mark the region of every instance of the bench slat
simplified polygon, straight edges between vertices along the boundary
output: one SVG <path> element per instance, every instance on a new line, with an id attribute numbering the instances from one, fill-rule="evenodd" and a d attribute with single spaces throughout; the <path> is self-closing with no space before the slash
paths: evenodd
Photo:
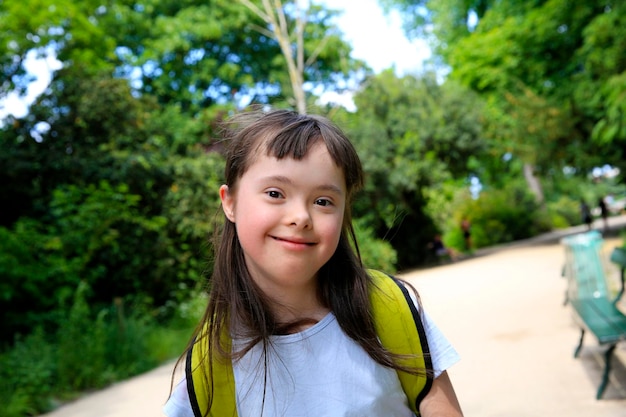
<path id="1" fill-rule="evenodd" d="M 622 340 L 626 340 L 626 316 L 617 309 L 614 304 L 603 298 L 586 299 L 571 300 L 571 305 L 590 331 L 595 335 L 600 344 L 613 343 Z"/>

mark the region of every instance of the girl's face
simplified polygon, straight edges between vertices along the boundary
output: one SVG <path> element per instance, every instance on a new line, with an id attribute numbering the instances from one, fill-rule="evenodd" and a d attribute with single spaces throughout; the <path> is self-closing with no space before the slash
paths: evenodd
<path id="1" fill-rule="evenodd" d="M 220 195 L 225 213 L 228 219 L 235 223 L 239 241 L 243 249 L 248 269 L 256 283 L 266 295 L 278 300 L 293 294 L 316 290 L 316 274 L 335 252 L 340 238 L 346 201 L 346 184 L 343 172 L 334 162 L 322 141 L 312 146 L 302 161 L 286 157 L 280 160 L 268 155 L 258 156 L 241 178 L 233 190 L 224 185 L 220 188 Z"/>

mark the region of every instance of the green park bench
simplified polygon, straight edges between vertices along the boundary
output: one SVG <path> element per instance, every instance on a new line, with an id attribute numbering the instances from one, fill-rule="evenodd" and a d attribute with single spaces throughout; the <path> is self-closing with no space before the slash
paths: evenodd
<path id="1" fill-rule="evenodd" d="M 604 354 L 605 365 L 601 382 L 595 398 L 600 399 L 607 385 L 611 366 L 612 355 L 617 343 L 626 339 L 626 317 L 618 307 L 618 303 L 624 292 L 624 286 L 626 263 L 626 250 L 622 248 L 614 248 L 609 259 L 621 268 L 620 287 L 615 297 L 611 294 L 615 292 L 608 289 L 601 249 L 604 242 L 600 234 L 594 231 L 563 238 L 561 243 L 565 246 L 566 258 L 563 274 L 567 280 L 567 289 L 566 300 L 573 308 L 577 322 L 581 329 L 580 340 L 575 350 L 574 357 L 578 357 L 583 343 L 583 339 L 586 331 L 593 333 L 600 345 L 609 345 Z"/>

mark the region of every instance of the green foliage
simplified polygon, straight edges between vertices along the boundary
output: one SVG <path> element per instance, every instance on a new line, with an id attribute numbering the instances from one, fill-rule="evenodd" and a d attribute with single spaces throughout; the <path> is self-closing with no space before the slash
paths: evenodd
<path id="1" fill-rule="evenodd" d="M 184 293 L 188 297 L 179 299 L 171 298 L 160 310 L 171 310 L 167 313 L 161 312 L 158 313 L 159 316 L 164 316 L 169 318 L 165 326 L 152 326 L 147 337 L 148 341 L 147 345 L 151 346 L 150 355 L 160 363 L 180 355 L 189 340 L 190 336 L 202 317 L 206 308 L 207 302 L 207 293 L 205 288 L 196 288 Z"/>
<path id="2" fill-rule="evenodd" d="M 207 154 L 199 143 L 210 145 L 211 127 L 203 118 L 212 113 L 207 111 L 192 121 L 174 108 L 158 109 L 148 102 L 134 98 L 123 80 L 87 79 L 68 71 L 59 74 L 58 81 L 27 118 L 2 127 L 2 194 L 19 202 L 16 213 L 23 217 L 2 216 L 8 227 L 0 227 L 0 270 L 4 277 L 0 284 L 2 341 L 9 359 L 17 348 L 26 372 L 39 375 L 38 368 L 52 364 L 54 386 L 45 386 L 47 379 L 39 378 L 40 385 L 20 379 L 7 379 L 7 385 L 17 388 L 2 392 L 14 393 L 2 409 L 15 410 L 15 415 L 36 414 L 49 409 L 50 397 L 66 398 L 70 391 L 99 387 L 149 369 L 182 351 L 192 324 L 169 332 L 163 322 L 177 310 L 159 308 L 170 300 L 184 299 L 201 281 L 205 265 L 206 237 L 212 231 L 208 213 L 218 206 L 209 195 L 216 194 L 223 163 L 218 154 Z M 53 359 L 46 363 L 24 353 L 20 340 L 54 351 Z M 45 346 L 31 334 L 38 324 L 49 337 Z M 37 138 L 33 133 L 35 125 L 43 118 L 51 127 Z M 80 282 L 85 286 L 72 301 L 74 292 Z M 184 221 L 198 220 L 196 227 Z"/>
<path id="3" fill-rule="evenodd" d="M 159 283 L 147 279 L 137 280 L 131 278 L 137 276 L 147 277 L 159 270 L 153 259 L 164 253 L 168 242 L 161 232 L 168 222 L 163 216 L 146 216 L 141 213 L 140 197 L 129 193 L 128 187 L 123 184 L 114 187 L 106 182 L 101 182 L 98 186 L 92 185 L 82 188 L 71 186 L 60 188 L 54 192 L 50 210 L 54 225 L 50 233 L 58 239 L 58 250 L 65 259 L 71 259 L 80 272 L 80 276 L 90 284 L 97 296 L 96 300 L 109 303 L 114 297 L 132 294 L 150 294 L 153 298 L 160 295 Z M 111 280 L 110 276 L 117 276 L 116 280 Z"/>
<path id="4" fill-rule="evenodd" d="M 22 94 L 31 78 L 26 75 L 23 63 L 28 54 L 40 56 L 55 54 L 62 60 L 73 64 L 93 74 L 103 70 L 112 70 L 111 62 L 115 62 L 115 43 L 104 27 L 96 23 L 100 15 L 98 11 L 103 9 L 100 2 L 85 0 L 78 2 L 70 0 L 30 0 L 26 2 L 6 1 L 0 2 L 0 30 L 3 34 L 0 44 L 0 80 L 0 97 L 15 89 Z"/>
<path id="5" fill-rule="evenodd" d="M 35 415 L 50 410 L 52 406 L 51 396 L 55 393 L 56 379 L 58 372 L 56 357 L 56 347 L 45 337 L 45 333 L 42 328 L 38 328 L 30 336 L 17 338 L 12 349 L 0 354 L 0 400 L 2 404 L 2 415 L 6 417 L 21 417 L 27 415 Z"/>
<path id="6" fill-rule="evenodd" d="M 449 62 L 454 67 L 451 76 L 485 96 L 495 99 L 498 109 L 507 116 L 490 119 L 488 123 L 494 125 L 491 139 L 504 145 L 513 156 L 536 167 L 540 172 L 569 165 L 589 169 L 601 161 L 596 156 L 599 152 L 590 140 L 590 133 L 582 122 L 581 105 L 571 100 L 571 93 L 577 84 L 578 63 L 574 57 L 576 45 L 580 44 L 581 26 L 589 17 L 591 6 L 578 4 L 575 9 L 560 1 L 545 2 L 542 7 L 517 9 L 517 15 L 511 15 L 508 8 L 495 6 L 484 15 L 475 32 L 469 34 L 451 48 Z"/>
<path id="7" fill-rule="evenodd" d="M 396 270 L 397 254 L 390 243 L 376 238 L 374 233 L 366 224 L 364 219 L 354 221 L 355 230 L 359 246 L 359 250 L 363 263 L 366 267 L 392 273 Z"/>
<path id="8" fill-rule="evenodd" d="M 52 237 L 46 234 L 44 226 L 36 220 L 24 218 L 17 222 L 12 230 L 0 227 L 0 274 L 3 278 L 0 282 L 0 296 L 2 300 L 0 304 L 0 321 L 2 341 L 12 340 L 14 333 L 28 333 L 38 325 L 47 330 L 53 329 L 55 324 L 59 319 L 58 305 L 70 297 L 78 277 L 78 269 L 71 259 L 66 259 L 54 249 L 58 242 Z"/>
<path id="9" fill-rule="evenodd" d="M 432 219 L 436 229 L 440 231 L 454 229 L 459 226 L 457 217 L 462 217 L 461 215 L 455 216 L 451 214 L 463 211 L 464 207 L 471 198 L 470 191 L 468 185 L 465 181 L 447 181 L 436 187 L 429 188 L 424 191 L 428 202 L 425 208 L 425 213 Z M 458 248 L 460 247 L 453 245 Z"/>
<path id="10" fill-rule="evenodd" d="M 223 183 L 224 159 L 218 154 L 212 153 L 205 156 L 189 158 L 172 159 L 172 167 L 175 181 L 170 187 L 164 198 L 164 209 L 166 216 L 176 227 L 176 231 L 182 238 L 207 239 L 215 229 L 216 215 L 220 214 L 219 184 Z"/>
<path id="11" fill-rule="evenodd" d="M 403 268 L 417 265 L 429 255 L 428 244 L 437 231 L 425 210 L 431 189 L 439 189 L 446 181 L 471 174 L 468 162 L 482 154 L 484 147 L 481 134 L 480 103 L 477 98 L 457 85 L 451 83 L 440 86 L 431 75 L 420 78 L 413 76 L 398 77 L 390 70 L 370 79 L 354 100 L 359 110 L 352 118 L 345 121 L 345 128 L 360 154 L 367 177 L 365 189 L 355 204 L 355 216 L 364 220 L 365 224 L 374 231 L 377 237 L 389 241 L 397 252 L 399 266 Z"/>
<path id="12" fill-rule="evenodd" d="M 486 139 L 490 142 L 491 160 L 481 158 L 482 172 L 479 176 L 484 185 L 501 187 L 513 176 L 519 176 L 521 166 L 531 167 L 541 183 L 547 177 L 566 168 L 583 178 L 594 168 L 608 164 L 626 171 L 624 116 L 626 56 L 624 29 L 626 25 L 626 5 L 618 1 L 582 1 L 552 0 L 533 2 L 518 0 L 498 1 L 486 0 L 380 0 L 386 7 L 400 10 L 403 15 L 406 33 L 427 35 L 436 53 L 435 62 L 443 62 L 450 70 L 449 79 L 456 80 L 480 94 L 488 104 L 483 113 Z M 553 204 L 556 199 L 546 189 L 546 201 Z M 563 225 L 567 220 L 555 214 L 554 221 Z M 538 188 L 529 178 L 529 186 Z"/>
<path id="13" fill-rule="evenodd" d="M 554 228 L 564 228 L 576 225 L 581 223 L 580 200 L 572 198 L 563 194 L 558 200 L 547 203 L 547 208 L 550 218 L 550 222 Z"/>
<path id="14" fill-rule="evenodd" d="M 77 287 L 67 316 L 62 321 L 62 325 L 56 334 L 46 333 L 41 327 L 26 336 L 18 337 L 11 348 L 0 353 L 0 399 L 3 404 L 3 417 L 21 417 L 25 415 L 37 415 L 50 410 L 58 403 L 70 399 L 83 390 L 103 387 L 113 382 L 139 374 L 177 356 L 187 343 L 187 338 L 198 319 L 197 307 L 190 318 L 188 313 L 175 313 L 177 319 L 164 325 L 156 322 L 154 317 L 135 304 L 130 304 L 129 315 L 125 311 L 125 304 L 120 298 L 103 310 L 92 309 L 86 301 L 90 291 L 88 285 L 82 281 Z"/>
<path id="15" fill-rule="evenodd" d="M 560 228 L 582 224 L 580 208 L 580 202 L 582 198 L 592 209 L 596 208 L 600 198 L 605 198 L 611 195 L 619 195 L 626 190 L 626 185 L 620 182 L 619 178 L 609 178 L 601 177 L 583 178 L 577 175 L 570 174 L 566 175 L 553 173 L 544 177 L 543 182 L 546 198 L 546 207 L 551 223 L 554 228 Z"/>
<path id="16" fill-rule="evenodd" d="M 459 249 L 464 247 L 460 225 L 462 218 L 468 218 L 471 224 L 472 245 L 476 248 L 494 245 L 528 238 L 549 230 L 551 226 L 547 217 L 535 200 L 533 196 L 528 193 L 522 184 L 511 184 L 505 189 L 500 190 L 492 189 L 481 192 L 480 198 L 466 200 L 458 212 L 454 216 L 455 222 L 451 224 L 444 237 L 444 241 L 448 242 Z"/>
<path id="17" fill-rule="evenodd" d="M 575 91 L 577 102 L 581 103 L 587 113 L 593 116 L 596 123 L 593 127 L 591 133 L 594 140 L 602 145 L 601 148 L 608 149 L 615 161 L 610 162 L 626 171 L 624 144 L 626 140 L 626 129 L 624 123 L 626 80 L 626 42 L 626 5 L 622 2 L 611 2 L 610 8 L 603 13 L 597 15 L 583 30 L 584 43 L 578 51 L 578 55 L 585 64 L 586 72 L 579 77 L 578 83 L 579 87 Z"/>
<path id="18" fill-rule="evenodd" d="M 215 226 L 214 215 L 220 206 L 217 196 L 224 159 L 211 149 L 216 122 L 228 108 L 205 110 L 195 120 L 183 115 L 176 106 L 160 109 L 148 100 L 133 97 L 126 81 L 105 77 L 85 78 L 68 70 L 60 73 L 45 97 L 23 121 L 1 127 L 0 194 L 15 202 L 3 218 L 0 267 L 6 278 L 0 285 L 2 340 L 11 341 L 15 332 L 28 333 L 35 322 L 54 329 L 77 283 L 85 279 L 94 290 L 88 300 L 101 306 L 110 304 L 115 297 L 137 297 L 158 308 L 171 298 L 185 298 L 194 287 L 201 284 L 203 272 L 208 268 L 207 241 Z M 42 117 L 51 127 L 35 135 L 37 123 Z"/>
<path id="19" fill-rule="evenodd" d="M 615 140 L 622 140 L 626 135 L 625 128 L 622 124 L 622 118 L 625 110 L 624 103 L 626 99 L 624 91 L 626 90 L 626 74 L 621 74 L 610 79 L 605 87 L 600 92 L 600 96 L 598 100 L 604 101 L 609 106 L 604 118 L 599 121 L 593 128 L 592 135 L 595 140 L 601 143 L 609 143 Z"/>
<path id="20" fill-rule="evenodd" d="M 218 192 L 223 170 L 222 145 L 216 141 L 220 121 L 246 102 L 288 105 L 291 89 L 278 44 L 264 32 L 269 27 L 237 2 L 214 0 L 123 2 L 29 0 L 0 2 L 0 31 L 0 98 L 12 90 L 22 91 L 28 82 L 22 63 L 28 53 L 55 53 L 64 65 L 24 119 L 8 118 L 0 127 L 0 198 L 13 204 L 1 208 L 0 231 L 0 338 L 4 352 L 0 354 L 0 401 L 9 416 L 39 413 L 50 408 L 50 397 L 66 397 L 68 391 L 102 386 L 146 369 L 179 353 L 205 304 L 199 293 L 212 263 L 208 238 L 221 223 Z M 550 227 L 579 223 L 578 198 L 594 201 L 614 188 L 579 180 L 600 160 L 626 169 L 624 153 L 624 6 L 617 2 L 522 1 L 386 0 L 413 12 L 404 16 L 414 24 L 432 24 L 437 53 L 453 68 L 448 81 L 440 84 L 434 74 L 398 77 L 391 70 L 369 78 L 356 95 L 357 113 L 329 109 L 355 143 L 364 163 L 367 184 L 354 209 L 361 252 L 366 266 L 391 271 L 425 262 L 432 235 L 443 231 L 446 244 L 463 249 L 460 218 L 470 217 L 476 247 L 525 238 Z M 334 12 L 312 4 L 304 44 L 307 57 L 315 57 L 303 74 L 308 88 L 341 90 L 348 80 L 368 73 L 362 62 L 348 58 L 350 49 L 333 23 Z M 523 165 L 533 166 L 544 187 L 545 211 L 519 182 Z M 479 177 L 485 189 L 477 200 L 468 195 L 468 178 Z M 563 173 L 564 167 L 575 173 L 576 182 Z"/>
<path id="21" fill-rule="evenodd" d="M 110 381 L 110 372 L 107 372 L 108 365 L 105 360 L 107 346 L 104 316 L 100 315 L 94 320 L 86 300 L 86 292 L 89 287 L 84 283 L 80 283 L 76 292 L 73 303 L 66 321 L 62 323 L 59 331 L 58 360 L 59 385 L 75 391 L 91 387 L 101 387 Z M 89 357 L 89 361 L 84 360 Z"/>

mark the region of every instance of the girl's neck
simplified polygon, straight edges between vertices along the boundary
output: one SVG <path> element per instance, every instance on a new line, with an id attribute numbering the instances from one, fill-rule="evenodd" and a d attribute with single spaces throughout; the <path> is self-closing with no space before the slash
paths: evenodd
<path id="1" fill-rule="evenodd" d="M 301 320 L 310 319 L 316 322 L 322 319 L 330 312 L 330 308 L 320 305 L 310 308 L 299 308 L 295 309 L 282 305 L 280 306 L 272 306 L 275 315 L 280 323 L 288 323 Z"/>
<path id="2" fill-rule="evenodd" d="M 328 307 L 322 304 L 315 293 L 311 294 L 304 293 L 299 296 L 292 295 L 291 297 L 283 297 L 279 300 L 272 298 L 270 302 L 270 307 L 279 324 L 287 326 L 288 333 L 296 333 L 314 325 L 325 317 L 331 311 Z M 294 324 L 293 328 L 290 324 Z"/>

